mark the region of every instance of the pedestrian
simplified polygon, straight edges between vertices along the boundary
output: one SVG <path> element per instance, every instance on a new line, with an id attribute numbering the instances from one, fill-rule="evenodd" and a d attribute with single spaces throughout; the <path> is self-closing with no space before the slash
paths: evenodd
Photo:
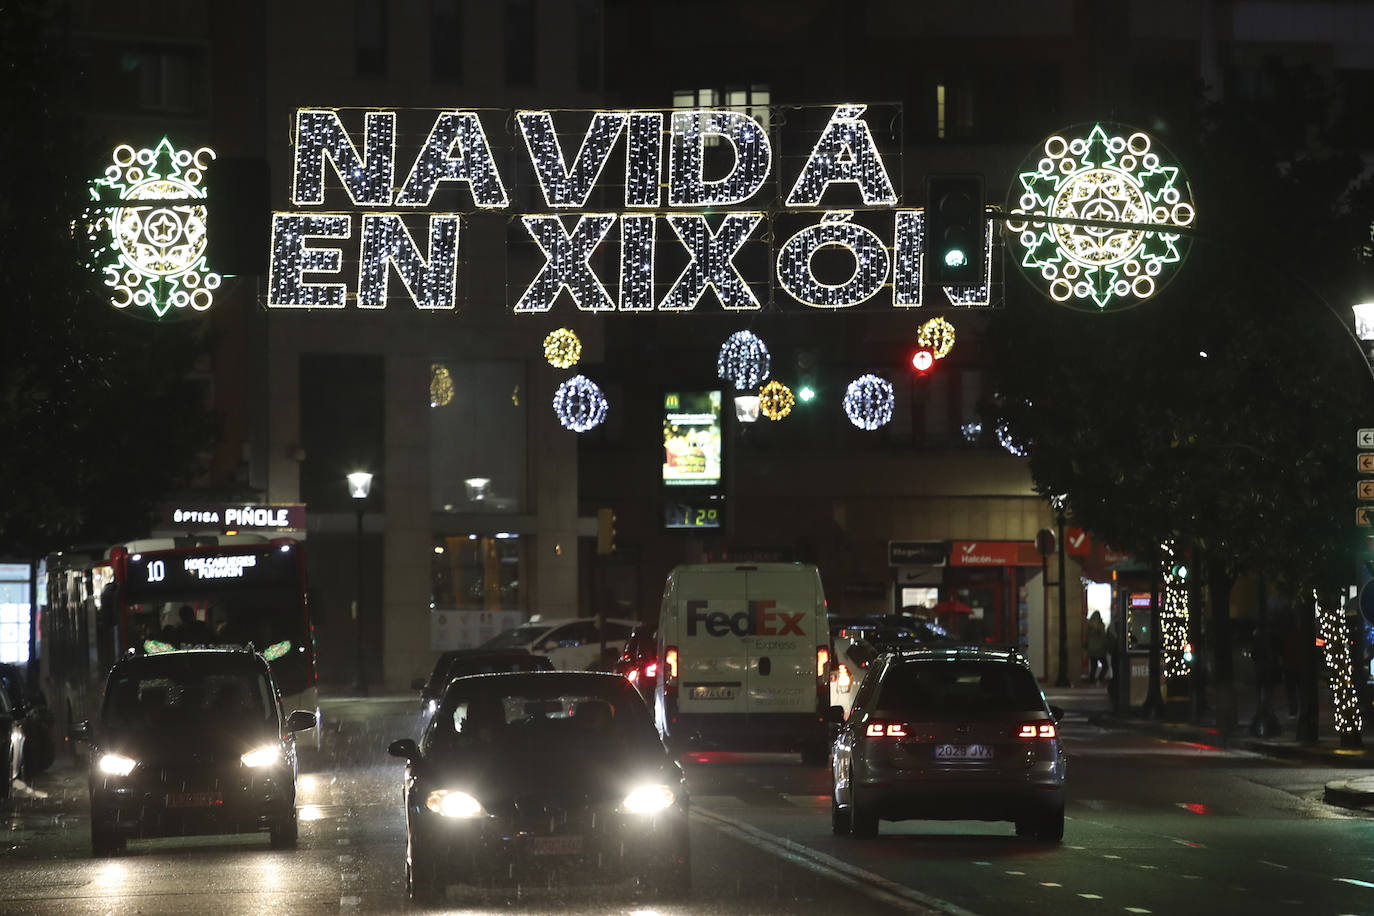
<path id="1" fill-rule="evenodd" d="M 1113 616 L 1105 631 L 1105 640 L 1110 660 L 1110 667 L 1108 677 L 1108 688 L 1114 704 L 1118 695 L 1118 681 L 1122 676 L 1125 662 L 1121 648 L 1122 636 L 1121 614 Z"/>
<path id="2" fill-rule="evenodd" d="M 1090 683 L 1106 682 L 1108 673 L 1107 658 L 1107 644 L 1106 627 L 1099 611 L 1094 610 L 1088 619 L 1086 627 L 1086 649 L 1089 661 L 1088 679 Z"/>

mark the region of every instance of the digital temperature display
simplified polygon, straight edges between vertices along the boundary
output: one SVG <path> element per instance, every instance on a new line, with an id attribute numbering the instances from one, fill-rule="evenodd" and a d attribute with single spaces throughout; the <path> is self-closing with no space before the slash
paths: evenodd
<path id="1" fill-rule="evenodd" d="M 711 499 L 699 503 L 689 502 L 669 502 L 664 504 L 664 527 L 670 529 L 718 529 L 722 527 L 724 519 L 724 501 Z"/>

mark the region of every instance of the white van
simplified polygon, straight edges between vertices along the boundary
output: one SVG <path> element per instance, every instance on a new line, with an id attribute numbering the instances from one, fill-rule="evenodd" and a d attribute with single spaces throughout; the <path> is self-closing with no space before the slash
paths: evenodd
<path id="1" fill-rule="evenodd" d="M 718 563 L 677 566 L 668 576 L 660 610 L 658 641 L 661 662 L 654 696 L 655 714 L 660 733 L 672 749 L 683 750 L 690 744 L 743 749 L 800 750 L 806 762 L 824 762 L 829 746 L 830 673 L 832 653 L 825 600 L 818 570 L 814 565 L 790 563 Z"/>

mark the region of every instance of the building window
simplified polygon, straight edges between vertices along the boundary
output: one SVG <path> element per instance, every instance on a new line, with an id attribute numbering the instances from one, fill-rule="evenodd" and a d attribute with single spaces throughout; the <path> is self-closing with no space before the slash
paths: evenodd
<path id="1" fill-rule="evenodd" d="M 728 87 L 723 90 L 711 88 L 676 90 L 673 95 L 673 108 L 678 109 L 713 109 L 724 108 L 753 117 L 767 131 L 770 123 L 769 108 L 771 94 L 767 84 L 753 84 L 745 87 Z M 721 136 L 709 135 L 703 139 L 707 147 L 718 146 L 722 141 Z"/>
<path id="2" fill-rule="evenodd" d="M 441 513 L 485 514 L 515 514 L 523 511 L 525 502 L 527 413 L 523 364 L 516 361 L 435 360 L 431 365 L 430 420 L 430 447 L 431 511 Z M 435 396 L 436 378 L 441 389 L 447 395 Z"/>
<path id="3" fill-rule="evenodd" d="M 387 73 L 387 54 L 388 38 L 385 0 L 355 0 L 355 64 L 357 74 L 367 76 L 381 76 Z"/>
<path id="4" fill-rule="evenodd" d="M 431 72 L 433 81 L 454 84 L 462 82 L 462 71 L 463 21 L 461 0 L 431 0 L 430 28 Z"/>
<path id="5" fill-rule="evenodd" d="M 141 44 L 133 47 L 98 40 L 91 46 L 85 67 L 88 102 L 91 111 L 153 113 L 163 115 L 203 115 L 208 107 L 208 89 L 206 51 L 202 46 Z"/>
<path id="6" fill-rule="evenodd" d="M 29 596 L 29 566 L 20 564 L 0 564 L 0 663 L 24 664 L 29 660 L 30 609 Z"/>
<path id="7" fill-rule="evenodd" d="M 500 532 L 492 534 L 439 535 L 434 538 L 432 565 L 432 608 L 439 610 L 451 609 L 493 611 L 523 609 L 522 585 L 524 581 L 525 539 L 511 533 Z"/>
<path id="8" fill-rule="evenodd" d="M 576 49 L 577 87 L 580 92 L 598 92 L 602 87 L 603 25 L 602 0 L 577 0 L 575 31 Z"/>
<path id="9" fill-rule="evenodd" d="M 504 16 L 505 80 L 508 87 L 532 87 L 535 83 L 536 40 L 535 27 L 535 0 L 505 0 Z"/>

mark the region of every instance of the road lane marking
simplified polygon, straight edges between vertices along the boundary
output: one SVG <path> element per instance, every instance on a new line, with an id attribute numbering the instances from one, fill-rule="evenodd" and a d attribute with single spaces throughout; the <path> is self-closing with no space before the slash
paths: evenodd
<path id="1" fill-rule="evenodd" d="M 1374 883 L 1372 883 L 1350 878 L 1336 878 L 1337 881 L 1361 887 L 1370 888 L 1374 888 Z"/>
<path id="2" fill-rule="evenodd" d="M 1288 869 L 1289 866 L 1275 862 L 1270 861 L 1266 860 L 1257 860 L 1262 864 L 1281 869 Z"/>
<path id="3" fill-rule="evenodd" d="M 973 912 L 950 902 L 939 899 L 789 839 L 776 836 L 745 822 L 694 806 L 691 813 L 692 818 L 718 831 L 778 857 L 851 887 L 876 900 L 909 912 L 921 914 L 947 914 L 951 916 L 977 916 Z"/>
<path id="4" fill-rule="evenodd" d="M 1124 909 L 1128 912 L 1139 914 L 1149 914 L 1153 911 L 1145 908 L 1133 907 L 1125 907 Z"/>
<path id="5" fill-rule="evenodd" d="M 1098 900 L 1105 899 L 1100 895 L 1090 893 L 1081 893 L 1077 894 L 1082 898 L 1094 900 Z"/>

